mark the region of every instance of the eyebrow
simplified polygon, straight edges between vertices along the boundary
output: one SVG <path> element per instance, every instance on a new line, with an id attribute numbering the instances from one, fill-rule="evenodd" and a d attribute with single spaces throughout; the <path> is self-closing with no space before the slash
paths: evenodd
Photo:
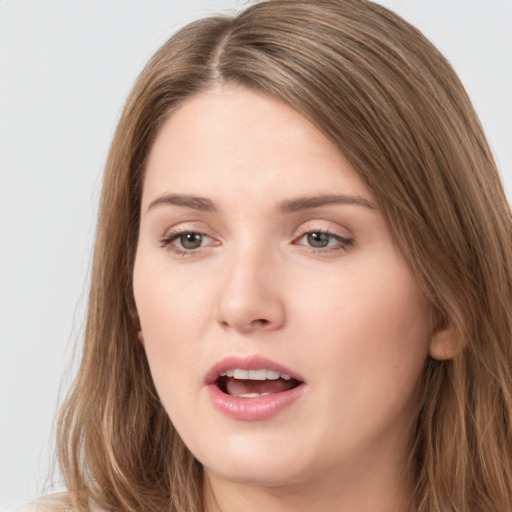
<path id="1" fill-rule="evenodd" d="M 318 195 L 316 196 L 308 196 L 282 201 L 278 206 L 278 210 L 282 213 L 292 213 L 336 204 L 360 206 L 369 209 L 376 209 L 375 205 L 366 199 L 359 196 L 341 195 Z M 200 211 L 211 212 L 216 212 L 217 208 L 211 200 L 202 197 L 185 195 L 167 194 L 154 199 L 148 207 L 148 211 L 159 205 L 166 204 L 184 207 Z"/>
<path id="2" fill-rule="evenodd" d="M 355 205 L 370 209 L 376 209 L 375 205 L 366 199 L 359 196 L 341 195 L 320 195 L 314 196 L 302 197 L 290 200 L 286 200 L 280 203 L 278 209 L 283 213 L 289 213 L 318 208 L 335 204 L 350 205 Z"/>
<path id="3" fill-rule="evenodd" d="M 159 205 L 167 204 L 185 207 L 201 211 L 212 212 L 218 211 L 213 202 L 208 199 L 194 196 L 168 194 L 159 197 L 152 201 L 148 207 L 148 211 Z"/>

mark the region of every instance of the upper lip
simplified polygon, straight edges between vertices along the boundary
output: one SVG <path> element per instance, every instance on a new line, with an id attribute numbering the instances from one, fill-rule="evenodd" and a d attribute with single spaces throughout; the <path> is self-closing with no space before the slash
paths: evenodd
<path id="1" fill-rule="evenodd" d="M 213 365 L 211 369 L 206 373 L 204 381 L 205 385 L 213 384 L 218 380 L 220 373 L 227 371 L 225 370 L 236 369 L 253 370 L 264 369 L 277 371 L 280 373 L 289 375 L 291 378 L 304 383 L 304 378 L 299 375 L 298 373 L 283 365 L 265 357 L 258 355 L 253 355 L 248 357 L 230 356 L 225 358 Z"/>

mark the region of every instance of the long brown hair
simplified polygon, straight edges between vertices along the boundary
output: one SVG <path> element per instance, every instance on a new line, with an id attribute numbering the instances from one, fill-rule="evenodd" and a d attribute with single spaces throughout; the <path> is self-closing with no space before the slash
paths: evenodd
<path id="1" fill-rule="evenodd" d="M 117 128 L 106 165 L 94 257 L 83 358 L 76 382 L 62 410 L 58 431 L 60 465 L 76 510 L 87 510 L 89 498 L 104 507 L 132 512 L 143 510 L 201 511 L 202 507 L 202 471 L 173 428 L 155 392 L 144 353 L 136 338 L 138 323 L 132 288 L 132 271 L 137 240 L 141 192 L 146 158 L 161 124 L 183 99 L 221 83 L 235 83 L 282 99 L 311 120 L 339 148 L 374 193 L 396 243 L 446 328 L 450 329 L 459 348 L 456 356 L 444 361 L 429 359 L 426 363 L 411 457 L 416 484 L 414 500 L 420 512 L 503 512 L 512 508 L 512 246 L 512 225 L 510 212 L 486 138 L 468 97 L 450 65 L 419 31 L 386 9 L 365 0 L 266 0 L 250 7 L 234 18 L 214 17 L 195 22 L 178 32 L 155 54 L 138 79 L 128 99 Z"/>

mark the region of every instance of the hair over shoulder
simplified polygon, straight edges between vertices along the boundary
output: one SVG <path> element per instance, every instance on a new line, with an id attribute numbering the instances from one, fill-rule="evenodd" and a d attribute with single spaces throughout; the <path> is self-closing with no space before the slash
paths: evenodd
<path id="1" fill-rule="evenodd" d="M 69 493 L 59 493 L 45 496 L 31 502 L 21 508 L 18 509 L 14 512 L 73 512 L 77 509 L 73 509 L 73 501 Z M 91 506 L 87 509 L 91 512 L 107 512 L 91 502 Z"/>

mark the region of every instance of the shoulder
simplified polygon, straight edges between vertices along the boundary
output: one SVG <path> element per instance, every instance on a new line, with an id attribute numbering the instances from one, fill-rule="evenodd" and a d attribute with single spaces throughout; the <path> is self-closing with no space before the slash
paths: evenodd
<path id="1" fill-rule="evenodd" d="M 57 495 L 45 496 L 37 499 L 15 510 L 14 512 L 74 512 L 67 494 L 59 494 Z M 94 504 L 92 504 L 90 508 L 90 512 L 108 512 Z"/>

